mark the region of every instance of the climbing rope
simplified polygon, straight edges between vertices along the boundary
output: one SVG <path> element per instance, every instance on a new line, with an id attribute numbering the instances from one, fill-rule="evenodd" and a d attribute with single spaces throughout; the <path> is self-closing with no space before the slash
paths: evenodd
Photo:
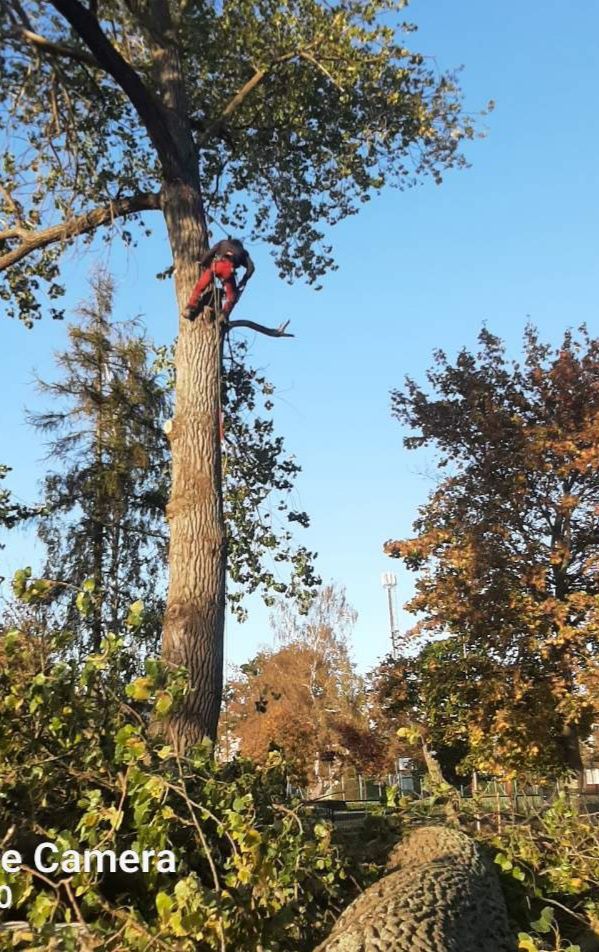
<path id="1" fill-rule="evenodd" d="M 216 279 L 213 284 L 212 293 L 212 309 L 214 317 L 213 321 L 216 352 L 217 370 L 217 410 L 218 416 L 217 420 L 221 447 L 224 439 L 224 416 L 222 402 L 222 358 L 221 335 L 221 304 L 219 291 L 216 286 Z M 223 465 L 223 476 L 226 468 Z"/>
<path id="2" fill-rule="evenodd" d="M 226 476 L 227 466 L 227 455 L 223 452 L 224 436 L 224 416 L 222 404 L 222 362 L 220 293 L 214 280 L 212 292 L 214 323 L 214 329 L 217 363 L 217 416 L 221 451 L 221 466 L 222 476 Z M 229 650 L 226 597 L 226 568 L 225 570 L 225 598 L 223 628 L 223 654 L 224 724 L 224 751 L 225 761 L 228 762 L 230 753 L 229 746 L 229 705 L 227 688 L 228 676 Z"/>

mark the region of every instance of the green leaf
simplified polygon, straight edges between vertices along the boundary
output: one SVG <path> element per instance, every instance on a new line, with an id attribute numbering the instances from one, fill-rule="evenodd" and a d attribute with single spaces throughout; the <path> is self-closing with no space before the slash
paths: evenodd
<path id="1" fill-rule="evenodd" d="M 92 602 L 88 592 L 82 591 L 76 595 L 76 607 L 79 613 L 83 617 L 88 617 L 92 607 Z"/>
<path id="2" fill-rule="evenodd" d="M 538 952 L 539 947 L 535 939 L 526 933 L 518 933 L 518 949 L 522 952 Z"/>
<path id="3" fill-rule="evenodd" d="M 37 928 L 41 928 L 52 916 L 57 906 L 57 900 L 46 893 L 40 893 L 36 896 L 29 914 L 29 920 L 32 925 Z"/>
<path id="4" fill-rule="evenodd" d="M 171 913 L 175 905 L 174 900 L 166 893 L 162 891 L 159 891 L 156 896 L 155 903 L 160 919 L 163 921 L 167 920 Z"/>
<path id="5" fill-rule="evenodd" d="M 144 604 L 140 599 L 131 604 L 126 621 L 127 627 L 136 628 L 140 626 L 143 620 L 144 608 Z"/>

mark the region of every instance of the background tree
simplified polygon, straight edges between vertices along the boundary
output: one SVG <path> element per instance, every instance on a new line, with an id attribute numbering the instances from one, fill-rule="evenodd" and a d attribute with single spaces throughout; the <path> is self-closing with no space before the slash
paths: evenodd
<path id="1" fill-rule="evenodd" d="M 482 670 L 482 663 L 474 664 L 472 655 L 465 661 L 460 643 L 456 638 L 430 642 L 416 655 L 397 658 L 389 656 L 368 675 L 373 720 L 378 734 L 383 740 L 391 758 L 404 757 L 415 758 L 426 770 L 431 763 L 430 756 L 432 750 L 444 778 L 452 784 L 463 784 L 470 765 L 468 759 L 470 730 L 478 723 L 478 678 Z M 412 743 L 404 736 L 398 736 L 398 731 L 416 740 Z"/>
<path id="2" fill-rule="evenodd" d="M 580 738 L 588 734 L 597 700 L 592 684 L 596 674 L 599 581 L 597 577 L 599 489 L 599 343 L 582 328 L 577 338 L 568 331 L 557 350 L 540 342 L 534 328 L 525 333 L 523 365 L 507 360 L 501 341 L 484 329 L 477 355 L 463 350 L 452 365 L 441 351 L 427 377 L 434 393 L 428 394 L 409 378 L 404 389 L 393 393 L 393 414 L 418 432 L 403 441 L 410 448 L 432 444 L 440 450 L 439 467 L 450 469 L 421 510 L 412 539 L 387 543 L 386 551 L 420 573 L 409 609 L 420 615 L 415 634 L 451 636 L 455 646 L 439 664 L 449 682 L 461 676 L 467 705 L 456 708 L 473 767 L 500 775 L 525 768 L 539 772 L 581 771 Z"/>
<path id="3" fill-rule="evenodd" d="M 67 582 L 69 586 L 55 589 L 55 601 L 67 602 L 65 624 L 80 631 L 79 647 L 96 649 L 107 630 L 122 631 L 132 602 L 143 601 L 143 624 L 135 631 L 136 643 L 142 636 L 147 650 L 155 650 L 163 614 L 167 540 L 165 514 L 170 478 L 164 424 L 172 412 L 173 366 L 168 347 L 156 349 L 129 324 L 112 320 L 113 286 L 108 275 L 99 272 L 93 280 L 94 300 L 79 309 L 80 321 L 70 329 L 71 350 L 56 357 L 63 377 L 51 383 L 40 382 L 41 393 L 50 398 L 50 410 L 30 417 L 41 433 L 54 435 L 47 457 L 64 465 L 44 477 L 45 506 L 24 512 L 21 518 L 42 512 L 38 532 L 48 551 L 44 575 Z M 241 620 L 245 617 L 244 596 L 257 590 L 270 605 L 277 593 L 283 595 L 305 610 L 320 579 L 313 572 L 313 553 L 293 541 L 292 525 L 309 525 L 308 515 L 291 508 L 289 499 L 300 467 L 285 449 L 283 438 L 274 434 L 272 385 L 247 361 L 247 344 L 231 342 L 223 363 L 222 395 L 224 463 L 224 507 L 229 555 L 230 584 L 228 594 L 229 605 Z M 76 603 L 78 590 L 87 578 L 95 582 L 87 617 L 82 617 Z"/>
<path id="4" fill-rule="evenodd" d="M 152 346 L 132 324 L 113 321 L 113 283 L 107 274 L 99 271 L 92 279 L 93 298 L 78 309 L 79 321 L 69 327 L 69 348 L 55 358 L 62 375 L 53 382 L 37 381 L 41 393 L 50 400 L 50 408 L 29 418 L 40 434 L 51 437 L 48 455 L 56 467 L 44 478 L 44 514 L 37 531 L 46 548 L 45 576 L 69 583 L 56 589 L 56 598 L 67 605 L 65 624 L 78 632 L 81 651 L 98 650 L 106 631 L 122 632 L 132 603 L 143 600 L 145 621 L 135 638 L 144 637 L 147 648 L 156 650 L 164 608 L 166 549 L 164 513 L 168 491 L 168 445 L 162 429 L 169 405 L 162 380 L 151 368 Z M 78 591 L 88 578 L 93 585 L 87 615 L 82 616 L 76 603 Z"/>
<path id="5" fill-rule="evenodd" d="M 295 780 L 303 785 L 337 775 L 344 764 L 365 765 L 379 755 L 374 738 L 370 738 L 363 681 L 356 673 L 350 657 L 349 636 L 357 615 L 347 603 L 345 593 L 328 585 L 321 590 L 304 619 L 293 612 L 286 603 L 279 603 L 273 621 L 276 643 L 272 649 L 263 649 L 249 662 L 240 667 L 235 677 L 227 682 L 225 701 L 226 715 L 221 722 L 221 746 L 225 753 L 235 750 L 264 763 L 273 746 L 282 750 Z M 332 770 L 322 766 L 333 757 Z"/>
<path id="6" fill-rule="evenodd" d="M 462 113 L 458 87 L 450 75 L 439 75 L 425 58 L 404 46 L 409 26 L 393 18 L 404 0 L 329 5 L 312 1 L 208 4 L 155 0 L 147 5 L 123 0 L 86 7 L 77 0 L 2 0 L 2 94 L 9 135 L 3 153 L 0 269 L 5 273 L 4 300 L 28 322 L 40 313 L 37 289 L 59 296 L 58 263 L 63 247 L 105 225 L 117 225 L 126 241 L 132 240 L 126 221 L 141 212 L 162 211 L 170 243 L 179 311 L 184 306 L 197 276 L 197 261 L 208 242 L 207 215 L 218 215 L 223 223 L 267 240 L 275 249 L 281 274 L 317 280 L 331 265 L 330 248 L 322 244 L 322 226 L 351 214 L 383 184 L 408 185 L 427 173 L 440 180 L 443 170 L 463 163 L 459 143 L 474 134 L 471 122 Z M 166 662 L 188 667 L 191 690 L 171 727 L 180 745 L 215 734 L 220 705 L 226 557 L 222 499 L 219 424 L 220 343 L 214 325 L 182 322 L 177 345 L 176 411 L 171 435 L 173 471 L 170 507 L 169 590 L 162 646 Z"/>
<path id="7" fill-rule="evenodd" d="M 283 437 L 276 434 L 273 416 L 275 390 L 271 383 L 250 363 L 247 343 L 229 341 L 224 354 L 222 382 L 223 438 L 223 499 L 227 546 L 228 572 L 227 600 L 240 621 L 246 618 L 245 597 L 257 591 L 267 605 L 272 606 L 278 596 L 284 596 L 290 606 L 302 613 L 307 610 L 321 581 L 314 568 L 315 553 L 296 541 L 294 531 L 297 526 L 305 528 L 310 524 L 308 514 L 292 506 L 295 481 L 302 468 L 286 449 Z"/>

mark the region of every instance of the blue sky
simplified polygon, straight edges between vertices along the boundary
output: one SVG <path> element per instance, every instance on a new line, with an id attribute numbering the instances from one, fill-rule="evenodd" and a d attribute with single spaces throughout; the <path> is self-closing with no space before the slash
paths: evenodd
<path id="1" fill-rule="evenodd" d="M 389 392 L 407 373 L 421 381 L 436 346 L 453 355 L 463 345 L 474 346 L 482 322 L 506 340 L 511 354 L 518 355 L 524 324 L 532 319 L 547 340 L 558 341 L 566 327 L 586 321 L 592 333 L 598 333 L 599 245 L 599 112 L 597 108 L 599 7 L 594 0 L 492 3 L 469 0 L 413 0 L 407 16 L 420 26 L 411 43 L 446 69 L 463 64 L 462 83 L 468 108 L 474 112 L 494 98 L 497 109 L 486 119 L 487 138 L 468 146 L 471 169 L 450 174 L 440 187 L 429 181 L 406 193 L 387 191 L 331 233 L 340 270 L 329 275 L 321 292 L 279 282 L 265 247 L 252 248 L 258 267 L 237 314 L 275 324 L 288 317 L 297 336 L 292 340 L 254 339 L 251 356 L 277 385 L 276 422 L 303 467 L 296 502 L 310 513 L 312 524 L 301 540 L 318 551 L 321 576 L 344 584 L 359 617 L 354 636 L 354 656 L 361 670 L 372 666 L 388 648 L 388 621 L 380 574 L 396 571 L 400 604 L 408 597 L 413 581 L 401 565 L 382 556 L 383 541 L 405 535 L 434 482 L 433 457 L 404 451 L 400 427 L 389 415 Z M 23 406 L 34 406 L 33 371 L 52 374 L 51 352 L 64 346 L 65 326 L 44 319 L 31 332 L 5 319 L 0 325 L 2 461 L 14 466 L 10 484 L 23 501 L 34 499 L 44 451 L 23 421 Z M 110 261 L 119 287 L 118 312 L 124 316 L 143 314 L 151 337 L 167 343 L 176 331 L 176 312 L 170 284 L 156 282 L 152 276 L 170 263 L 164 233 L 159 229 L 140 251 L 115 250 Z M 252 601 L 247 624 L 227 623 L 227 659 L 240 663 L 270 639 L 267 610 Z M 70 256 L 67 268 L 71 306 L 86 295 L 85 278 L 93 261 L 106 261 L 103 248 L 89 256 L 80 251 Z M 7 540 L 2 575 L 35 560 L 36 550 L 28 533 L 16 531 Z"/>

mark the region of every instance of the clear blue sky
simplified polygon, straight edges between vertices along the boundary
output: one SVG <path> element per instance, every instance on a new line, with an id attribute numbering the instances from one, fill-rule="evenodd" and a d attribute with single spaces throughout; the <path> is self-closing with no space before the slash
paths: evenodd
<path id="1" fill-rule="evenodd" d="M 254 248 L 258 269 L 238 314 L 273 324 L 290 317 L 295 340 L 255 339 L 252 354 L 278 387 L 276 425 L 304 468 L 298 484 L 298 503 L 309 512 L 313 523 L 302 539 L 318 552 L 322 577 L 343 583 L 359 615 L 354 641 L 354 655 L 361 669 L 371 667 L 388 648 L 386 605 L 380 583 L 381 571 L 395 570 L 399 577 L 399 601 L 408 597 L 413 582 L 400 565 L 383 557 L 382 542 L 408 533 L 418 507 L 434 484 L 431 461 L 403 450 L 400 428 L 389 416 L 389 392 L 407 373 L 421 380 L 436 346 L 453 354 L 463 345 L 473 346 L 482 323 L 506 339 L 511 353 L 518 355 L 523 327 L 530 318 L 550 341 L 558 341 L 565 328 L 586 321 L 592 332 L 599 332 L 597 308 L 599 277 L 599 111 L 597 107 L 599 7 L 594 0 L 492 3 L 475 0 L 414 0 L 407 13 L 420 29 L 412 39 L 419 50 L 435 57 L 442 70 L 464 64 L 462 82 L 469 110 L 476 111 L 493 97 L 497 109 L 486 121 L 488 137 L 468 147 L 471 169 L 450 174 L 440 188 L 429 181 L 409 193 L 387 192 L 332 232 L 339 269 L 327 278 L 323 292 L 279 282 L 265 248 Z M 65 327 L 45 319 L 30 332 L 6 320 L 0 324 L 2 381 L 2 461 L 14 466 L 11 483 L 21 500 L 32 500 L 42 471 L 43 450 L 23 420 L 22 407 L 34 405 L 33 367 L 45 376 L 52 373 L 51 352 L 64 345 Z M 161 343 L 175 334 L 176 316 L 170 285 L 156 282 L 152 276 L 169 264 L 169 253 L 161 230 L 138 252 L 114 251 L 112 263 L 119 286 L 119 314 L 143 314 L 150 334 Z M 228 622 L 227 653 L 230 660 L 241 662 L 269 638 L 267 610 L 252 602 L 250 620 L 242 626 Z M 33 559 L 31 537 L 17 531 L 7 538 L 2 575 Z M 90 257 L 80 252 L 69 258 L 70 304 L 85 296 Z"/>

